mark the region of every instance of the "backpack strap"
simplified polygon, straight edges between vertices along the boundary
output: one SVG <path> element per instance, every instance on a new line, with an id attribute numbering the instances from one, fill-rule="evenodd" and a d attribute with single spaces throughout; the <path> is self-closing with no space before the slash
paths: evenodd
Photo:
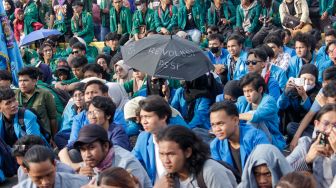
<path id="1" fill-rule="evenodd" d="M 25 130 L 24 118 L 24 114 L 26 109 L 24 108 L 19 108 L 18 113 L 18 122 L 21 127 L 21 128 Z"/>
<path id="2" fill-rule="evenodd" d="M 196 177 L 197 183 L 199 188 L 207 188 L 207 187 L 204 180 L 203 173 L 203 167 L 202 170 L 198 173 Z"/>

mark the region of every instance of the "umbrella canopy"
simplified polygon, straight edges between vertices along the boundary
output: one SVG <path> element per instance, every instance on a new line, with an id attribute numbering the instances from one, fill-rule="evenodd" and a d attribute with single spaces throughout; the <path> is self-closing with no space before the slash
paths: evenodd
<path id="1" fill-rule="evenodd" d="M 24 46 L 32 43 L 38 40 L 46 38 L 50 36 L 58 35 L 62 35 L 62 33 L 55 29 L 39 29 L 41 30 L 34 31 L 30 33 L 22 39 L 20 46 Z"/>
<path id="2" fill-rule="evenodd" d="M 174 36 L 153 35 L 140 40 L 129 43 L 122 47 L 121 50 L 124 62 L 129 66 L 155 77 L 170 79 L 174 79 L 190 81 L 201 76 L 214 68 L 211 62 L 205 53 L 193 42 Z"/>

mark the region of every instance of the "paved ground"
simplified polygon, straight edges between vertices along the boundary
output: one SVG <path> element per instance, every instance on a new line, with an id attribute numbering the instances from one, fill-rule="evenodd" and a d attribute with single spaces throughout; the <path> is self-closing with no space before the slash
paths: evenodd
<path id="1" fill-rule="evenodd" d="M 15 177 L 8 178 L 6 182 L 2 184 L 0 184 L 0 188 L 13 188 L 11 187 L 17 184 L 17 176 L 13 176 Z"/>

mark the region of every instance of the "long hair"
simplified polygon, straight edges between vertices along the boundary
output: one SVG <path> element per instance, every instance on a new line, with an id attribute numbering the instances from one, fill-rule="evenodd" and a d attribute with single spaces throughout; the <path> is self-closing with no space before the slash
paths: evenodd
<path id="1" fill-rule="evenodd" d="M 174 125 L 176 126 L 169 126 L 161 131 L 159 133 L 157 137 L 158 141 L 158 142 L 163 141 L 171 141 L 176 142 L 183 151 L 188 150 L 186 149 L 191 148 L 192 152 L 191 156 L 187 159 L 185 164 L 184 165 L 186 169 L 187 169 L 189 173 L 197 174 L 201 171 L 206 160 L 209 158 L 210 154 L 210 150 L 208 146 L 198 137 L 196 136 L 194 132 L 187 128 L 179 125 Z"/>

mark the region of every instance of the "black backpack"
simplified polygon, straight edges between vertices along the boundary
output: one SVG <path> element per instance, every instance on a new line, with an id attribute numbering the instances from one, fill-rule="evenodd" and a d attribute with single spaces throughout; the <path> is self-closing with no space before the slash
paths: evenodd
<path id="1" fill-rule="evenodd" d="M 13 156 L 12 157 L 11 149 L 0 137 L 0 152 L 2 159 L 3 163 L 2 164 L 1 169 L 6 177 L 10 177 L 14 176 L 17 172 L 18 166 Z M 1 182 L 1 177 L 0 180 Z"/>
<path id="2" fill-rule="evenodd" d="M 54 97 L 58 97 L 60 100 L 64 108 L 66 106 L 71 97 L 69 93 L 66 91 L 52 87 L 53 86 L 46 86 L 46 87 L 54 92 L 57 96 Z M 37 86 L 37 87 L 41 88 L 38 86 Z M 52 91 L 51 94 L 53 94 Z"/>
<path id="3" fill-rule="evenodd" d="M 37 123 L 39 127 L 40 131 L 40 132 L 47 142 L 50 142 L 51 136 L 49 132 L 42 126 L 43 124 L 42 120 L 41 119 L 35 110 L 31 108 L 19 108 L 18 113 L 18 122 L 21 127 L 23 131 L 26 131 L 26 127 L 24 121 L 24 114 L 27 109 L 33 113 L 36 117 L 37 119 Z"/>
<path id="4" fill-rule="evenodd" d="M 212 159 L 213 160 L 217 162 L 228 169 L 232 172 L 236 179 L 237 184 L 239 184 L 241 181 L 241 176 L 237 170 L 232 167 L 227 163 L 223 161 L 219 161 Z M 206 184 L 204 180 L 203 173 L 203 168 L 197 175 L 196 177 L 197 183 L 200 188 L 207 188 Z"/>

